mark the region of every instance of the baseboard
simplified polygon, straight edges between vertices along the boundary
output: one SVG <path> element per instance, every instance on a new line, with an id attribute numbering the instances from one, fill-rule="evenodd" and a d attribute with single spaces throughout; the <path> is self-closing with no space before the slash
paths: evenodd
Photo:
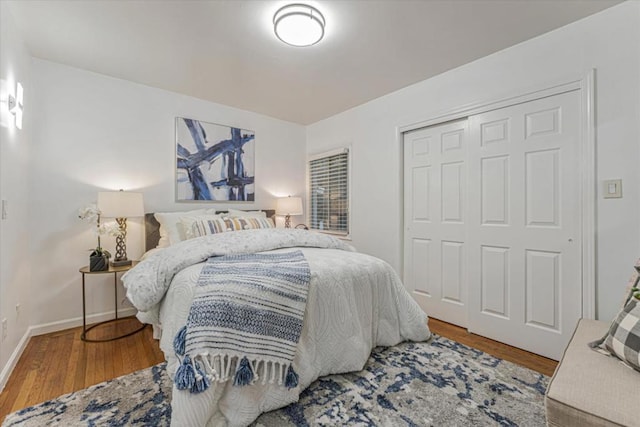
<path id="1" fill-rule="evenodd" d="M 72 328 L 82 326 L 82 317 L 76 317 L 78 318 L 67 319 L 59 321 L 43 324 L 31 326 L 31 336 L 36 336 Z M 102 321 L 109 320 L 114 318 L 114 311 L 94 314 L 86 316 L 86 323 L 89 324 L 97 323 Z M 123 317 L 135 315 L 137 311 L 134 307 L 129 307 L 118 310 L 118 316 Z"/>
<path id="2" fill-rule="evenodd" d="M 3 390 L 12 372 L 23 353 L 29 340 L 31 337 L 72 328 L 82 326 L 82 317 L 81 317 L 43 324 L 30 326 L 23 336 L 0 373 L 0 392 Z M 88 324 L 96 323 L 114 318 L 114 312 L 106 312 L 87 316 L 86 320 Z M 118 310 L 119 317 L 123 317 L 135 315 L 137 311 L 134 307 L 129 307 Z"/>
<path id="3" fill-rule="evenodd" d="M 0 392 L 3 390 L 12 372 L 26 347 L 27 344 L 31 336 L 31 327 L 29 327 L 23 336 L 14 350 L 6 364 L 3 368 L 0 374 Z"/>

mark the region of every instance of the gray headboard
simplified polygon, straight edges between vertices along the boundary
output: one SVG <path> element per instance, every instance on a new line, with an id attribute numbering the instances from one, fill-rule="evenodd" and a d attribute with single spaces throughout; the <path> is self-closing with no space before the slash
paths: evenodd
<path id="1" fill-rule="evenodd" d="M 156 247 L 160 239 L 160 231 L 159 233 L 160 226 L 159 222 L 155 219 L 154 213 L 145 213 L 145 251 L 149 250 Z"/>
<path id="2" fill-rule="evenodd" d="M 145 250 L 147 251 L 156 247 L 160 239 L 160 231 L 159 233 L 160 226 L 153 213 L 146 213 L 145 216 Z M 273 218 L 275 223 L 275 210 L 262 210 L 269 218 Z M 218 211 L 217 209 L 216 214 L 228 212 L 223 210 Z"/>

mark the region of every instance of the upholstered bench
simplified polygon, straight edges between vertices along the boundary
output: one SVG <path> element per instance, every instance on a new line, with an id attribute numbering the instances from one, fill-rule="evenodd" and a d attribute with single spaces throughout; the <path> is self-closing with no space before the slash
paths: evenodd
<path id="1" fill-rule="evenodd" d="M 625 365 L 618 359 L 601 354 L 589 348 L 587 344 L 604 336 L 607 332 L 610 324 L 606 322 L 582 319 L 579 324 L 548 386 L 545 401 L 547 425 L 555 427 L 624 426 L 640 426 L 639 400 L 640 392 L 640 373 Z"/>

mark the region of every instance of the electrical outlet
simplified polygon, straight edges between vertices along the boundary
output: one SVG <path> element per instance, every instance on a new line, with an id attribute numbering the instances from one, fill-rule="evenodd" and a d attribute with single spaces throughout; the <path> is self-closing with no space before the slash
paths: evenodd
<path id="1" fill-rule="evenodd" d="M 1 203 L 1 218 L 2 220 L 6 220 L 8 216 L 8 201 L 6 200 L 2 200 Z"/>
<path id="2" fill-rule="evenodd" d="M 8 334 L 8 330 L 7 319 L 5 318 L 3 319 L 2 320 L 2 341 L 3 341 L 7 338 Z"/>

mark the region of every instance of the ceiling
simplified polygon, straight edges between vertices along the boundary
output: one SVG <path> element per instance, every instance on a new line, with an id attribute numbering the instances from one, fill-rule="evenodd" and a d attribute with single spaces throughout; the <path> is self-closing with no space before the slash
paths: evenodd
<path id="1" fill-rule="evenodd" d="M 306 125 L 562 26 L 619 3 L 615 0 L 387 0 L 308 1 L 322 11 L 327 21 L 325 38 L 315 46 L 300 49 L 286 45 L 275 38 L 271 24 L 274 12 L 287 2 L 280 1 L 98 0 L 44 0 L 16 1 L 6 1 L 31 53 L 37 57 Z"/>

